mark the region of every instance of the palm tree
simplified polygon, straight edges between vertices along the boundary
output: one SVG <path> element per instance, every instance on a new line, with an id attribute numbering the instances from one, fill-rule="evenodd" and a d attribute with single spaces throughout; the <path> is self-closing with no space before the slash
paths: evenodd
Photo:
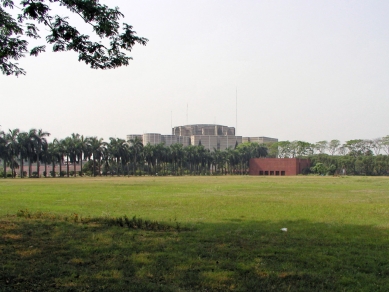
<path id="1" fill-rule="evenodd" d="M 125 175 L 125 167 L 128 163 L 130 159 L 130 148 L 127 142 L 123 139 L 119 139 L 118 143 L 119 143 L 120 160 L 121 160 L 123 175 Z M 128 169 L 127 170 L 128 172 Z"/>
<path id="2" fill-rule="evenodd" d="M 148 167 L 148 174 L 151 175 L 151 172 L 152 166 L 154 163 L 154 151 L 153 153 L 154 147 L 149 142 L 147 145 L 143 147 L 143 151 L 144 157 Z"/>
<path id="3" fill-rule="evenodd" d="M 56 176 L 55 167 L 57 161 L 58 163 L 59 158 L 59 154 L 57 145 L 53 140 L 53 142 L 48 144 L 48 154 L 49 160 L 52 164 L 52 176 L 54 177 Z"/>
<path id="4" fill-rule="evenodd" d="M 161 162 L 163 162 L 163 175 L 166 175 L 167 171 L 167 166 L 170 161 L 171 163 L 171 148 L 166 146 L 164 146 L 162 150 L 161 158 Z"/>
<path id="5" fill-rule="evenodd" d="M 100 159 L 102 163 L 103 168 L 102 173 L 107 176 L 108 174 L 109 171 L 113 177 L 113 172 L 112 168 L 114 163 L 113 162 L 114 157 L 112 156 L 111 155 L 109 148 L 108 150 L 109 144 L 107 144 L 107 147 L 103 147 L 100 152 Z M 100 174 L 101 176 L 101 172 L 99 170 Z"/>
<path id="6" fill-rule="evenodd" d="M 77 158 L 81 155 L 82 157 L 82 150 L 79 145 L 80 137 L 80 135 L 78 134 L 72 133 L 71 136 L 68 141 L 68 147 L 69 147 L 68 151 L 70 158 L 70 162 L 74 163 L 73 164 L 73 168 L 74 176 L 75 178 L 77 176 L 76 171 L 76 166 Z"/>
<path id="7" fill-rule="evenodd" d="M 32 163 L 35 161 L 36 157 L 34 140 L 34 136 L 36 131 L 35 129 L 31 129 L 28 133 L 28 140 L 26 141 L 27 145 L 28 163 L 28 176 L 31 177 L 32 175 Z"/>
<path id="8" fill-rule="evenodd" d="M 166 146 L 165 148 L 164 143 L 161 143 L 154 145 L 154 151 L 153 149 L 154 155 L 154 164 L 155 162 L 154 170 L 154 174 L 155 174 L 161 171 L 161 169 L 160 165 L 164 163 L 165 152 Z"/>
<path id="9" fill-rule="evenodd" d="M 47 179 L 47 164 L 51 162 L 51 158 L 48 147 L 49 144 L 48 143 L 45 139 L 42 143 L 42 149 L 41 153 L 42 159 L 45 165 L 44 168 L 44 175 Z"/>
<path id="10" fill-rule="evenodd" d="M 97 137 L 91 137 L 89 138 L 88 139 L 88 144 L 90 145 L 90 149 L 93 157 L 93 175 L 96 176 L 96 170 L 95 163 L 98 159 L 99 173 L 101 176 L 100 167 L 100 161 L 103 149 L 104 148 L 106 144 L 101 137 L 99 140 Z"/>
<path id="11" fill-rule="evenodd" d="M 63 150 L 66 157 L 66 169 L 67 177 L 69 177 L 69 158 L 71 154 L 70 153 L 72 150 L 72 141 L 70 137 L 66 137 L 65 139 L 60 140 L 61 146 L 61 147 Z"/>
<path id="12" fill-rule="evenodd" d="M 15 129 L 13 130 L 9 130 L 9 132 L 6 136 L 8 152 L 8 156 L 12 174 L 13 179 L 15 176 L 15 168 L 19 166 L 18 165 L 16 161 L 16 157 L 18 156 L 19 152 L 18 135 L 20 131 L 19 129 Z"/>
<path id="13" fill-rule="evenodd" d="M 78 161 L 80 161 L 80 174 L 82 177 L 83 173 L 83 160 L 87 155 L 88 149 L 88 140 L 83 137 L 85 136 L 81 135 L 78 140 L 77 139 L 76 145 L 78 156 Z"/>
<path id="14" fill-rule="evenodd" d="M 8 159 L 8 155 L 7 142 L 5 134 L 2 130 L 0 133 L 0 157 L 3 161 L 3 173 L 5 179 L 6 177 L 6 164 Z"/>
<path id="15" fill-rule="evenodd" d="M 183 163 L 185 159 L 185 152 L 182 144 L 176 143 L 177 144 L 173 144 L 170 146 L 171 150 L 171 157 L 173 165 L 173 170 L 176 175 L 179 175 L 179 172 L 182 176 L 183 170 Z"/>
<path id="16" fill-rule="evenodd" d="M 129 146 L 127 142 L 123 139 L 116 138 L 116 151 L 118 167 L 118 173 L 117 173 L 119 176 L 119 160 L 120 160 L 123 173 L 124 175 L 124 166 L 126 165 L 129 160 Z"/>
<path id="17" fill-rule="evenodd" d="M 213 160 L 213 164 L 215 169 L 215 172 L 219 172 L 221 170 L 222 175 L 223 173 L 223 168 L 225 160 L 223 154 L 223 152 L 219 150 L 214 148 L 214 150 L 212 153 Z"/>
<path id="18" fill-rule="evenodd" d="M 193 172 L 193 166 L 195 161 L 195 157 L 196 147 L 192 145 L 188 145 L 190 146 L 184 147 L 187 160 L 187 162 L 189 166 L 189 171 L 192 176 Z"/>
<path id="19" fill-rule="evenodd" d="M 28 152 L 30 140 L 29 136 L 27 132 L 20 132 L 18 136 L 19 151 L 20 163 L 20 177 L 23 178 L 24 176 L 24 160 L 28 159 L 29 158 L 29 154 Z"/>
<path id="20" fill-rule="evenodd" d="M 57 159 L 56 159 L 59 164 L 59 176 L 62 177 L 62 166 L 64 159 L 65 153 L 66 155 L 66 150 L 62 142 L 62 140 L 54 139 L 53 141 L 55 152 Z"/>
<path id="21" fill-rule="evenodd" d="M 40 155 L 42 148 L 42 143 L 47 143 L 46 137 L 50 136 L 50 133 L 46 132 L 43 132 L 42 129 L 37 130 L 35 129 L 31 129 L 29 134 L 32 139 L 34 143 L 36 157 L 37 165 L 37 175 L 39 178 L 40 174 Z"/>
<path id="22" fill-rule="evenodd" d="M 110 137 L 110 142 L 108 145 L 109 152 L 112 160 L 114 160 L 116 164 L 116 174 L 119 175 L 120 173 L 119 166 L 120 168 L 120 164 L 124 172 L 124 165 L 127 163 L 129 155 L 129 147 L 125 140 L 118 138 L 114 138 Z M 113 174 L 112 170 L 110 174 Z"/>
<path id="23" fill-rule="evenodd" d="M 135 139 L 131 139 L 127 141 L 129 143 L 133 153 L 133 172 L 135 176 L 135 174 L 137 170 L 137 164 L 140 157 L 142 153 L 143 149 L 143 144 L 141 139 L 137 137 L 133 138 Z"/>

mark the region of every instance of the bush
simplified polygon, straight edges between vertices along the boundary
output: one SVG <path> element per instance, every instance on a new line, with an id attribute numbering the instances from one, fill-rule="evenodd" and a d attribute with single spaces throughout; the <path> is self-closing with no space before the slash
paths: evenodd
<path id="1" fill-rule="evenodd" d="M 330 175 L 334 175 L 337 169 L 337 168 L 333 163 L 328 169 L 328 174 Z"/>
<path id="2" fill-rule="evenodd" d="M 320 175 L 325 175 L 327 172 L 327 168 L 325 167 L 323 163 L 316 163 L 316 165 L 310 169 L 312 172 Z"/>
<path id="3" fill-rule="evenodd" d="M 89 171 L 84 171 L 84 175 L 88 176 L 92 176 L 92 171 L 87 170 Z"/>

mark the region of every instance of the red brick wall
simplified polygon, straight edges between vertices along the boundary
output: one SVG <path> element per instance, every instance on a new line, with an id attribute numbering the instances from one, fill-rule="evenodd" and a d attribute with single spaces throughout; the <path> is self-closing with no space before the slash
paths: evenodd
<path id="1" fill-rule="evenodd" d="M 287 176 L 301 174 L 303 169 L 310 166 L 310 162 L 308 159 L 286 158 L 254 158 L 250 159 L 249 166 L 249 175 L 272 175 L 277 176 L 285 175 Z"/>

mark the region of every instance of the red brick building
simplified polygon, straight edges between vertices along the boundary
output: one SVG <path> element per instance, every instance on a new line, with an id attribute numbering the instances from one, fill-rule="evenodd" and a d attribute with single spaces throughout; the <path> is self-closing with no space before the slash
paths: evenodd
<path id="1" fill-rule="evenodd" d="M 249 175 L 260 175 L 269 176 L 267 175 L 276 176 L 288 176 L 301 174 L 304 168 L 310 167 L 310 162 L 308 159 L 288 158 L 254 158 L 249 160 Z"/>

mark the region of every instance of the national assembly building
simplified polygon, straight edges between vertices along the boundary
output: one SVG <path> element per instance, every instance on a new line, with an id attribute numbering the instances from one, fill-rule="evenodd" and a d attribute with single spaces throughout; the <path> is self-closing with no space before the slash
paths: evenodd
<path id="1" fill-rule="evenodd" d="M 278 139 L 266 137 L 244 137 L 235 135 L 235 127 L 231 127 L 214 124 L 194 124 L 190 125 L 179 126 L 172 128 L 172 135 L 164 135 L 157 133 L 133 134 L 127 135 L 127 141 L 136 138 L 136 137 L 142 141 L 144 145 L 150 144 L 153 145 L 163 143 L 167 146 L 178 143 L 184 146 L 195 145 L 203 145 L 206 149 L 213 150 L 215 149 L 220 150 L 224 150 L 230 147 L 234 147 L 238 144 L 249 142 L 255 142 L 261 144 L 278 142 Z"/>

